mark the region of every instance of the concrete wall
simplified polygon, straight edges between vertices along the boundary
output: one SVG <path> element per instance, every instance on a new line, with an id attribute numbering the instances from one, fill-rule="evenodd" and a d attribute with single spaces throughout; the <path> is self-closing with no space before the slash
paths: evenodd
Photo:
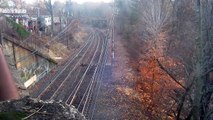
<path id="1" fill-rule="evenodd" d="M 36 60 L 36 56 L 31 54 L 31 52 L 27 50 L 17 46 L 15 46 L 15 51 L 16 65 L 17 69 L 21 69 L 30 67 L 31 65 L 37 62 Z"/>
<path id="2" fill-rule="evenodd" d="M 22 78 L 22 82 L 24 83 L 31 78 L 36 75 L 37 76 L 36 80 L 32 80 L 35 81 L 37 81 L 44 76 L 44 73 L 48 73 L 55 65 L 56 64 L 43 57 L 39 55 L 32 55 L 32 52 L 8 40 L 4 39 L 3 39 L 2 43 L 3 49 L 4 54 L 9 58 L 7 62 L 8 62 L 8 64 L 16 67 L 16 68 L 20 73 L 20 77 Z M 30 84 L 31 85 L 32 82 L 28 82 L 26 86 L 27 88 Z"/>
<path id="3" fill-rule="evenodd" d="M 29 67 L 33 64 L 36 63 L 36 57 L 35 55 L 31 55 L 31 52 L 23 48 L 16 45 L 9 41 L 5 40 L 3 42 L 3 50 L 5 55 L 10 57 L 9 61 L 7 62 L 11 65 L 15 65 L 18 70 L 21 69 Z"/>
<path id="4" fill-rule="evenodd" d="M 14 65 L 12 66 L 16 65 L 13 63 L 15 63 L 14 59 L 13 50 L 12 43 L 8 41 L 4 41 L 2 46 L 3 48 L 4 55 L 7 57 L 9 57 L 9 59 L 7 61 L 9 65 Z"/>

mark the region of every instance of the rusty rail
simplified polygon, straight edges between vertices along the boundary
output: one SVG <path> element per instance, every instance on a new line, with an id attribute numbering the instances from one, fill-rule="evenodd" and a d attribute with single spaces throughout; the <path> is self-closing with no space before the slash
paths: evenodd
<path id="1" fill-rule="evenodd" d="M 19 95 L 17 89 L 13 80 L 13 78 L 10 72 L 6 61 L 3 53 L 1 45 L 0 46 L 0 101 L 3 101 L 13 99 L 18 99 L 19 97 Z"/>

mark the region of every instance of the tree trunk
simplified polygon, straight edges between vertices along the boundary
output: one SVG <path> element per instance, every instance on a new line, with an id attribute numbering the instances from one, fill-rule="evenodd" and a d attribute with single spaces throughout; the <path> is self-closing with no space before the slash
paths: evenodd
<path id="1" fill-rule="evenodd" d="M 53 36 L 54 32 L 54 22 L 53 9 L 51 4 L 51 36 Z"/>

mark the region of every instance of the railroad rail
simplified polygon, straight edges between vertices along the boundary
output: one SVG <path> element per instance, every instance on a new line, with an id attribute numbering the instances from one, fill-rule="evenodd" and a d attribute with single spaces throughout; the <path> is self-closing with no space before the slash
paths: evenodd
<path id="1" fill-rule="evenodd" d="M 53 100 L 65 102 L 68 105 L 72 105 L 76 107 L 81 113 L 89 117 L 92 116 L 86 114 L 92 114 L 92 112 L 89 112 L 90 107 L 94 107 L 94 100 L 96 100 L 97 92 L 100 88 L 100 84 L 101 74 L 103 73 L 107 55 L 107 47 L 108 43 L 105 34 L 95 29 L 90 35 L 87 41 L 84 46 L 83 46 L 75 53 L 74 57 L 70 58 L 64 65 L 59 68 L 58 73 L 47 79 L 40 81 L 32 88 L 31 92 L 33 97 L 38 98 L 42 100 Z"/>
<path id="2" fill-rule="evenodd" d="M 56 72 L 54 68 L 51 73 L 46 76 L 48 77 L 45 77 L 45 78 L 41 80 L 33 86 L 29 88 L 30 92 L 34 94 L 32 96 L 36 98 L 40 95 L 42 91 L 45 91 L 43 90 L 47 88 L 46 87 L 58 78 L 59 75 L 63 73 L 66 69 L 73 61 L 78 56 L 80 56 L 80 53 L 83 51 L 92 44 L 91 42 L 92 38 L 91 40 L 92 35 L 90 35 L 88 40 L 87 41 L 81 48 L 76 51 L 74 55 L 71 56 L 74 58 L 70 58 L 70 60 L 64 63 L 65 64 L 61 66 L 61 68 L 60 66 Z M 55 73 L 52 73 L 53 72 Z"/>

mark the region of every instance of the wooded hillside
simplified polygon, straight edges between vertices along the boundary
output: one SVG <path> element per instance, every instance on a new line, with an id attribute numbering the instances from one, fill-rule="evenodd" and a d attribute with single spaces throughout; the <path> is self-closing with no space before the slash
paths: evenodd
<path id="1" fill-rule="evenodd" d="M 140 94 L 141 103 L 144 107 L 144 114 L 150 118 L 148 119 L 175 119 L 180 120 L 184 119 L 191 120 L 208 120 L 213 118 L 212 113 L 213 113 L 212 104 L 213 80 L 212 76 L 213 64 L 213 33 L 212 29 L 213 25 L 213 0 L 116 0 L 115 4 L 117 9 L 116 25 L 119 29 L 119 33 L 121 34 L 128 44 L 128 51 L 132 53 L 136 56 L 135 64 L 135 68 L 139 71 L 140 75 L 136 89 Z"/>

